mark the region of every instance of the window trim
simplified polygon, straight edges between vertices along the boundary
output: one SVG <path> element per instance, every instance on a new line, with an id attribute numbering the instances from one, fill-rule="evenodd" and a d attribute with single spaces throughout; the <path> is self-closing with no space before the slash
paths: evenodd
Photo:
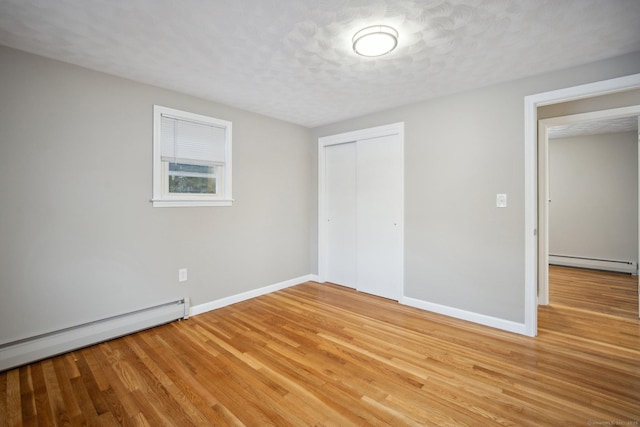
<path id="1" fill-rule="evenodd" d="M 153 207 L 185 207 L 208 206 L 233 206 L 232 189 L 232 122 L 166 107 L 154 105 L 153 112 L 153 196 L 151 200 Z M 163 114 L 179 119 L 199 122 L 225 128 L 225 161 L 223 165 L 218 165 L 216 188 L 218 194 L 168 194 L 168 162 L 162 162 L 161 155 L 162 143 L 161 139 L 162 119 Z"/>

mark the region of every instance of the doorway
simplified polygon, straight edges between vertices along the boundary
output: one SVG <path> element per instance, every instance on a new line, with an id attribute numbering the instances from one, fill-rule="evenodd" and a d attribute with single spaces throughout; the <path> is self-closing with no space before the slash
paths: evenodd
<path id="1" fill-rule="evenodd" d="M 547 241 L 546 247 L 540 244 L 539 304 L 625 317 L 638 317 L 637 267 L 639 238 L 638 195 L 638 114 L 640 105 L 543 120 L 539 122 L 540 234 L 540 243 Z"/>
<path id="2" fill-rule="evenodd" d="M 559 254 L 550 250 L 550 208 L 553 203 L 550 185 L 550 160 L 549 140 L 553 134 L 577 137 L 581 135 L 586 139 L 588 134 L 595 135 L 602 134 L 604 129 L 612 129 L 616 127 L 621 131 L 633 131 L 636 135 L 635 139 L 636 145 L 638 140 L 638 115 L 640 115 L 640 105 L 551 118 L 540 120 L 538 126 L 538 239 L 538 304 L 543 305 L 549 304 L 549 264 L 551 260 L 564 265 L 576 267 L 593 268 L 637 274 L 638 248 L 639 237 L 638 232 L 638 195 L 635 195 L 635 206 L 629 206 L 629 212 L 633 207 L 636 214 L 634 219 L 629 217 L 629 221 L 636 221 L 628 229 L 635 229 L 631 244 L 636 246 L 623 251 L 626 255 L 619 255 L 620 251 L 615 249 L 608 236 L 601 236 L 600 244 L 610 247 L 602 252 L 612 255 L 592 256 L 595 250 L 593 242 L 586 241 L 565 245 L 573 249 L 561 249 Z M 640 180 L 638 173 L 638 153 L 633 161 L 636 168 L 635 177 L 627 177 L 636 181 L 635 185 L 629 185 L 637 190 L 637 184 Z M 594 217 L 591 220 L 602 222 L 587 206 L 582 216 Z M 568 233 L 564 238 L 573 239 L 577 238 L 577 233 Z M 624 203 L 625 195 L 620 195 L 618 202 Z M 592 189 L 582 188 L 583 192 Z M 574 185 L 573 191 L 580 186 Z M 610 189 L 602 189 L 606 193 Z"/>
<path id="3" fill-rule="evenodd" d="M 539 249 L 539 231 L 538 188 L 538 115 L 538 107 L 552 105 L 575 100 L 592 98 L 604 95 L 629 91 L 640 88 L 640 73 L 629 76 L 563 89 L 527 96 L 524 103 L 525 111 L 525 237 L 524 255 L 525 259 L 524 271 L 525 277 L 525 326 L 524 334 L 530 336 L 536 336 L 538 328 L 538 315 Z M 544 241 L 540 246 L 544 247 Z M 539 223 L 544 226 L 544 222 Z"/>

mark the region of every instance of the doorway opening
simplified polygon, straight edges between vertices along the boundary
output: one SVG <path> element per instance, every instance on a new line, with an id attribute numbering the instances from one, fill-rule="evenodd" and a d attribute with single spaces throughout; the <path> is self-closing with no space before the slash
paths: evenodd
<path id="1" fill-rule="evenodd" d="M 638 319 L 638 296 L 639 210 L 638 125 L 640 110 L 640 105 L 583 114 L 540 120 L 538 137 L 539 151 L 539 264 L 539 304 L 574 310 L 588 311 L 626 318 Z"/>
<path id="2" fill-rule="evenodd" d="M 549 264 L 637 274 L 639 231 L 638 216 L 638 117 L 640 113 L 639 105 L 539 120 L 538 129 L 538 304 L 543 305 L 549 304 Z M 555 159 L 551 159 L 550 141 L 553 141 Z M 550 232 L 550 225 L 553 221 L 555 228 Z"/>
<path id="3" fill-rule="evenodd" d="M 539 239 L 546 239 L 546 230 L 540 230 L 539 226 L 546 227 L 546 218 L 540 219 L 538 214 L 546 209 L 539 209 L 538 161 L 546 160 L 538 153 L 538 108 L 582 99 L 594 98 L 610 94 L 629 91 L 640 88 L 640 74 L 628 76 L 529 96 L 525 97 L 525 334 L 531 336 L 537 335 L 538 325 L 538 291 L 540 267 L 538 263 L 545 263 L 548 256 L 548 242 L 545 240 L 539 244 Z M 540 257 L 540 251 L 546 252 L 546 257 Z M 546 207 L 546 203 L 541 206 Z M 548 286 L 548 276 L 546 280 Z"/>

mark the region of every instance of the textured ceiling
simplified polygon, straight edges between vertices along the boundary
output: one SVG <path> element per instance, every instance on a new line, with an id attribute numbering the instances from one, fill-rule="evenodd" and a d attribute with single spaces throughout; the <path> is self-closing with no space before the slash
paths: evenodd
<path id="1" fill-rule="evenodd" d="M 640 51 L 640 0 L 242 0 L 0 0 L 0 44 L 200 97 L 311 127 L 452 93 L 633 52 Z M 388 24 L 400 31 L 399 46 L 393 53 L 376 59 L 353 54 L 350 39 L 356 31 L 371 24 Z"/>
<path id="2" fill-rule="evenodd" d="M 562 138 L 578 136 L 602 134 L 636 131 L 638 130 L 638 116 L 627 117 L 594 121 L 582 122 L 573 124 L 556 126 L 550 128 L 548 134 L 549 139 Z"/>

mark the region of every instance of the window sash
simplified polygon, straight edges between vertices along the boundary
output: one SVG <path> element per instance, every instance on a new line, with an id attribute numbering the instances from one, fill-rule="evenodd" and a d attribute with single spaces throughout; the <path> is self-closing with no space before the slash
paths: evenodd
<path id="1" fill-rule="evenodd" d="M 224 166 L 215 166 L 212 173 L 208 173 L 185 171 L 170 171 L 169 162 L 162 162 L 162 168 L 161 178 L 162 182 L 162 197 L 168 200 L 172 199 L 195 198 L 205 198 L 218 197 L 224 188 Z M 169 182 L 172 177 L 179 177 L 213 178 L 215 181 L 215 192 L 182 192 L 170 191 L 170 187 Z"/>

